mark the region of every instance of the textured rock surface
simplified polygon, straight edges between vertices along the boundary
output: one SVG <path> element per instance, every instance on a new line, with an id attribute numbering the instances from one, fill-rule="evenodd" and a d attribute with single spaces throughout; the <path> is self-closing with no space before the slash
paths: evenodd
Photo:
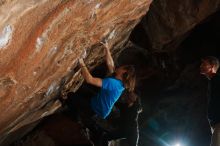
<path id="1" fill-rule="evenodd" d="M 4 140 L 7 134 L 27 124 L 42 118 L 53 113 L 56 109 L 60 107 L 60 102 L 56 100 L 56 96 L 69 89 L 76 90 L 81 85 L 82 79 L 79 74 L 79 69 L 77 69 L 77 61 L 79 57 L 83 55 L 86 57 L 85 61 L 91 69 L 103 61 L 103 49 L 99 42 L 105 39 L 113 46 L 113 54 L 117 54 L 123 46 L 129 36 L 130 32 L 139 21 L 141 17 L 145 15 L 151 2 L 150 0 L 104 0 L 100 1 L 96 0 L 37 0 L 4 0 L 0 2 L 0 96 L 0 141 Z"/>
<path id="2" fill-rule="evenodd" d="M 34 130 L 21 140 L 20 140 L 13 144 L 13 146 L 66 146 L 79 145 L 92 146 L 91 142 L 87 139 L 86 135 L 86 131 L 81 127 L 81 125 L 75 122 L 67 116 L 63 114 L 55 114 L 53 115 L 48 117 L 47 120 L 42 123 Z"/>
<path id="3" fill-rule="evenodd" d="M 147 35 L 149 39 L 150 46 L 152 51 L 156 52 L 166 51 L 170 49 L 176 49 L 181 42 L 185 39 L 184 35 L 188 32 L 203 20 L 215 12 L 220 8 L 220 0 L 162 0 L 164 1 L 159 0 L 155 0 L 152 4 L 150 10 L 148 14 L 143 21 L 144 27 Z"/>

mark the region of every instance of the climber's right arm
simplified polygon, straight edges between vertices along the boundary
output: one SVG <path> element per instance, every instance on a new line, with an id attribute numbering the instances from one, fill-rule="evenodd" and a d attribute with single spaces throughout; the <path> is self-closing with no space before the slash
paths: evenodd
<path id="1" fill-rule="evenodd" d="M 114 62 L 110 51 L 110 48 L 107 43 L 102 43 L 105 49 L 105 55 L 106 63 L 108 68 L 109 74 L 112 74 L 114 72 L 115 68 Z"/>

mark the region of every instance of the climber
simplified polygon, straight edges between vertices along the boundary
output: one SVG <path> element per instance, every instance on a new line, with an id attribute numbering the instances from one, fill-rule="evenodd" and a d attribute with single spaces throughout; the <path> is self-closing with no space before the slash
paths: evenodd
<path id="1" fill-rule="evenodd" d="M 219 59 L 213 56 L 209 56 L 204 58 L 203 57 L 200 67 L 200 73 L 205 76 L 208 80 L 209 81 L 208 86 L 208 108 L 207 115 L 211 128 L 212 134 L 211 145 L 209 146 L 220 146 L 220 112 L 219 108 L 220 104 L 220 84 L 219 65 L 220 67 Z"/>
<path id="2" fill-rule="evenodd" d="M 108 143 L 109 141 L 119 139 L 126 138 L 129 145 L 130 146 L 137 146 L 138 144 L 139 137 L 138 118 L 140 112 L 141 114 L 142 110 L 140 99 L 134 92 L 124 92 L 119 101 L 115 104 L 119 109 L 120 112 L 120 116 L 117 120 L 116 124 L 117 126 L 116 130 L 114 130 L 110 132 L 105 132 L 102 137 L 100 146 L 108 146 Z"/>
<path id="3" fill-rule="evenodd" d="M 102 43 L 105 49 L 105 57 L 107 65 L 108 70 L 112 76 L 106 77 L 103 79 L 95 77 L 92 76 L 86 66 L 83 59 L 81 58 L 79 59 L 79 63 L 81 70 L 82 75 L 85 80 L 87 83 L 95 86 L 100 88 L 98 92 L 99 93 L 97 93 L 93 95 L 88 95 L 88 94 L 85 96 L 90 96 L 89 100 L 88 97 L 79 97 L 73 93 L 69 93 L 68 95 L 68 99 L 73 101 L 70 101 L 81 109 L 80 106 L 84 106 L 85 109 L 87 106 L 87 111 L 82 113 L 83 115 L 87 112 L 92 116 L 92 115 L 96 115 L 104 119 L 109 115 L 115 102 L 117 101 L 124 90 L 125 89 L 130 90 L 128 91 L 133 91 L 135 86 L 135 70 L 133 66 L 131 65 L 127 65 L 121 66 L 115 69 L 114 62 L 110 52 L 110 48 L 107 43 Z M 76 98 L 82 101 L 77 101 L 73 98 Z M 85 101 L 85 98 L 87 98 L 88 100 Z M 85 90 L 84 93 L 86 92 Z"/>

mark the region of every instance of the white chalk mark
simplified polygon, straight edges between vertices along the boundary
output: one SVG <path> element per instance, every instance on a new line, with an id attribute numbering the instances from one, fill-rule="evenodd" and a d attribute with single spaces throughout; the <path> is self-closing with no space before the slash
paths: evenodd
<path id="1" fill-rule="evenodd" d="M 9 42 L 12 37 L 12 27 L 9 25 L 7 25 L 3 30 L 3 31 L 0 35 L 0 48 L 2 48 L 6 46 Z"/>
<path id="2" fill-rule="evenodd" d="M 66 8 L 67 9 L 64 9 L 62 13 L 61 12 L 57 18 L 56 16 L 56 19 L 52 21 L 52 22 L 48 28 L 43 32 L 41 36 L 37 38 L 35 48 L 36 46 L 36 53 L 40 52 L 45 42 L 48 41 L 48 35 L 51 31 L 52 33 L 53 28 L 57 25 L 58 25 L 59 21 L 68 13 L 70 12 L 70 9 Z M 34 53 L 32 57 L 31 55 L 31 58 L 36 54 Z"/>
<path id="3" fill-rule="evenodd" d="M 93 11 L 92 12 L 92 16 L 90 17 L 94 18 L 98 12 L 98 10 L 101 6 L 101 3 L 97 3 L 99 4 L 95 4 L 97 5 L 95 6 Z"/>
<path id="4" fill-rule="evenodd" d="M 105 35 L 105 39 L 104 37 L 103 40 L 101 42 L 103 45 L 108 46 L 109 44 L 109 40 L 112 40 L 116 35 L 116 30 L 115 29 L 110 33 L 109 34 L 110 30 L 109 28 L 104 34 Z"/>
<path id="5" fill-rule="evenodd" d="M 36 52 L 40 52 L 40 51 L 42 47 L 44 42 L 44 38 L 42 37 L 38 37 L 36 41 Z"/>
<path id="6" fill-rule="evenodd" d="M 87 52 L 85 48 L 84 51 L 81 56 L 82 59 L 85 59 L 87 55 Z"/>
<path id="7" fill-rule="evenodd" d="M 116 34 L 116 31 L 114 29 L 109 35 L 108 39 L 113 39 Z"/>
<path id="8" fill-rule="evenodd" d="M 99 9 L 101 5 L 101 3 L 98 3 L 95 7 L 95 9 Z"/>
<path id="9" fill-rule="evenodd" d="M 56 87 L 56 83 L 54 82 L 53 82 L 48 89 L 46 93 L 46 96 L 49 96 L 55 91 Z"/>
<path id="10" fill-rule="evenodd" d="M 58 49 L 56 45 L 55 47 L 51 48 L 49 52 L 48 53 L 48 57 L 50 57 L 54 55 L 57 51 Z"/>

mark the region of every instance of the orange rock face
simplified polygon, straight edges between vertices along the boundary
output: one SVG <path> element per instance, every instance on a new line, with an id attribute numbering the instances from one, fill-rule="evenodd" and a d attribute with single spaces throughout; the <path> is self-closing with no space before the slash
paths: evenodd
<path id="1" fill-rule="evenodd" d="M 131 31 L 134 27 L 146 13 L 152 0 L 58 0 L 4 0 L 0 2 L 0 112 L 0 142 L 11 132 L 27 124 L 37 120 L 52 113 L 61 106 L 60 102 L 55 98 L 61 93 L 65 93 L 66 90 L 77 90 L 83 80 L 80 75 L 80 71 L 77 67 L 78 58 L 84 56 L 86 64 L 91 69 L 103 61 L 103 48 L 100 44 L 100 41 L 105 40 L 112 46 L 113 55 L 119 52 L 127 40 Z"/>

